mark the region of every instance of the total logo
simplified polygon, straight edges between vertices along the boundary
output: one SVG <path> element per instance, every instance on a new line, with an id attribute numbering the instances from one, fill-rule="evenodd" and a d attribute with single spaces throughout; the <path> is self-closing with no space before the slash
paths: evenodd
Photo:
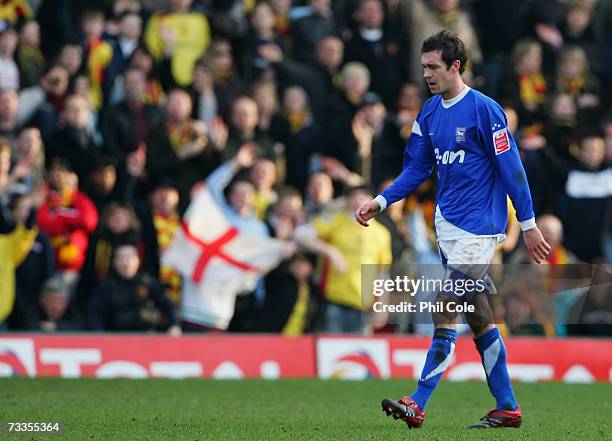
<path id="1" fill-rule="evenodd" d="M 435 147 L 434 151 L 436 159 L 437 164 L 440 165 L 440 163 L 445 164 L 443 165 L 449 164 L 449 165 L 453 163 L 458 160 L 458 163 L 463 163 L 465 159 L 465 150 L 452 151 L 446 150 L 441 156 L 439 149 Z"/>
<path id="2" fill-rule="evenodd" d="M 99 378 L 148 378 L 157 377 L 177 379 L 208 376 L 217 379 L 241 379 L 247 377 L 246 365 L 230 358 L 213 363 L 202 360 L 187 359 L 183 360 L 154 360 L 146 361 L 137 357 L 122 359 L 104 355 L 104 349 L 93 347 L 44 347 L 36 344 L 35 339 L 23 338 L 0 338 L 0 377 L 15 377 L 60 376 L 64 378 L 79 378 L 85 376 L 91 376 Z M 258 377 L 268 379 L 276 379 L 281 377 L 281 363 L 273 359 L 257 361 Z M 204 369 L 205 363 L 208 370 Z"/>

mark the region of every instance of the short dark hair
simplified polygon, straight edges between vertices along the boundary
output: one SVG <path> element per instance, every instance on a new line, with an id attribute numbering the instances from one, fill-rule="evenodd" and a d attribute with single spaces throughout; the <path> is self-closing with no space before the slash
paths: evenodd
<path id="1" fill-rule="evenodd" d="M 60 170 L 66 172 L 70 172 L 73 170 L 69 161 L 63 158 L 59 157 L 53 157 L 50 161 L 48 166 L 47 167 L 47 172 L 51 172 L 50 171 L 55 169 Z"/>
<path id="2" fill-rule="evenodd" d="M 106 15 L 104 11 L 104 10 L 95 7 L 86 9 L 81 13 L 80 18 L 81 23 L 88 20 L 99 19 L 105 20 L 106 19 Z"/>
<path id="3" fill-rule="evenodd" d="M 224 190 L 224 196 L 226 200 L 229 200 L 230 195 L 234 189 L 237 184 L 241 183 L 245 183 L 250 185 L 254 187 L 254 183 L 250 178 L 248 174 L 247 170 L 241 170 L 229 183 Z"/>
<path id="4" fill-rule="evenodd" d="M 114 18 L 120 21 L 127 17 L 132 16 L 134 15 L 139 17 L 140 19 L 140 14 L 134 10 L 133 9 L 129 9 L 122 12 L 116 16 Z"/>
<path id="5" fill-rule="evenodd" d="M 297 197 L 298 197 L 302 198 L 302 194 L 295 188 L 287 185 L 280 188 L 277 192 L 278 198 L 277 196 L 277 201 L 279 201 L 284 198 Z"/>
<path id="6" fill-rule="evenodd" d="M 604 139 L 603 133 L 595 127 L 591 126 L 587 126 L 578 131 L 578 135 L 580 147 L 582 148 L 583 142 L 588 139 L 595 138 L 600 139 Z"/>
<path id="7" fill-rule="evenodd" d="M 465 67 L 468 59 L 468 54 L 465 45 L 458 35 L 452 32 L 445 30 L 443 30 L 429 37 L 424 41 L 421 49 L 421 53 L 440 51 L 442 60 L 444 61 L 448 69 L 455 60 L 459 60 L 460 64 L 459 73 L 461 74 L 465 71 Z"/>

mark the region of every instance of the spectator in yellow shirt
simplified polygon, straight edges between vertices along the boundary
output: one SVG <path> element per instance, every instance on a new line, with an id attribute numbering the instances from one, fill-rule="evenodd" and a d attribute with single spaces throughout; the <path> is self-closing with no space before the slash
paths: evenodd
<path id="1" fill-rule="evenodd" d="M 23 261 L 28 255 L 38 233 L 37 228 L 33 226 L 35 215 L 29 216 L 25 224 L 21 222 L 13 225 L 0 214 L 0 326 L 1 330 L 2 324 L 13 310 L 15 299 L 15 270 Z"/>
<path id="2" fill-rule="evenodd" d="M 364 332 L 364 324 L 362 320 L 362 312 L 370 308 L 372 301 L 371 294 L 362 293 L 362 275 L 361 264 L 385 265 L 392 263 L 391 236 L 387 229 L 378 222 L 370 224 L 370 228 L 364 229 L 357 224 L 352 214 L 364 201 L 368 201 L 371 196 L 369 191 L 363 187 L 355 187 L 348 190 L 345 210 L 327 212 L 314 218 L 310 223 L 298 228 L 295 233 L 295 239 L 299 245 L 324 257 L 323 268 L 320 284 L 327 303 L 326 310 L 326 331 L 334 333 L 349 332 Z"/>
<path id="3" fill-rule="evenodd" d="M 182 87 L 190 85 L 192 81 L 195 64 L 204 54 L 210 43 L 210 33 L 208 21 L 202 13 L 190 11 L 192 0 L 171 0 L 171 12 L 163 14 L 156 14 L 149 19 L 145 33 L 145 42 L 158 64 L 166 58 L 170 59 L 172 76 L 176 84 Z"/>

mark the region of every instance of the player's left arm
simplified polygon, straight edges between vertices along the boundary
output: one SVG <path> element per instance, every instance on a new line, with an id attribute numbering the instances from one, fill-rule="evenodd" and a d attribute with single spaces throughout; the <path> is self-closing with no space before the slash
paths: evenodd
<path id="1" fill-rule="evenodd" d="M 550 246 L 544 239 L 536 224 L 530 191 L 525 171 L 521 161 L 518 148 L 507 126 L 507 120 L 501 107 L 496 104 L 483 105 L 479 110 L 479 129 L 481 138 L 492 160 L 493 165 L 504 183 L 505 188 L 516 210 L 516 215 L 524 235 L 525 244 L 532 259 L 538 263 L 544 261 L 550 252 Z"/>

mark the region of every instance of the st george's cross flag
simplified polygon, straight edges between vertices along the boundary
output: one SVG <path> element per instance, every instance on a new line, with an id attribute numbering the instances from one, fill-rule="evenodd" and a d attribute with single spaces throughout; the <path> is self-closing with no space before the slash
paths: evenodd
<path id="1" fill-rule="evenodd" d="M 240 293 L 254 290 L 259 277 L 277 266 L 282 258 L 286 242 L 274 239 L 247 231 L 241 231 L 229 223 L 206 186 L 204 186 L 194 195 L 180 226 L 171 244 L 161 257 L 162 264 L 172 267 L 183 276 L 183 284 L 181 306 L 182 319 L 194 323 L 224 330 L 233 316 L 236 296 Z"/>

